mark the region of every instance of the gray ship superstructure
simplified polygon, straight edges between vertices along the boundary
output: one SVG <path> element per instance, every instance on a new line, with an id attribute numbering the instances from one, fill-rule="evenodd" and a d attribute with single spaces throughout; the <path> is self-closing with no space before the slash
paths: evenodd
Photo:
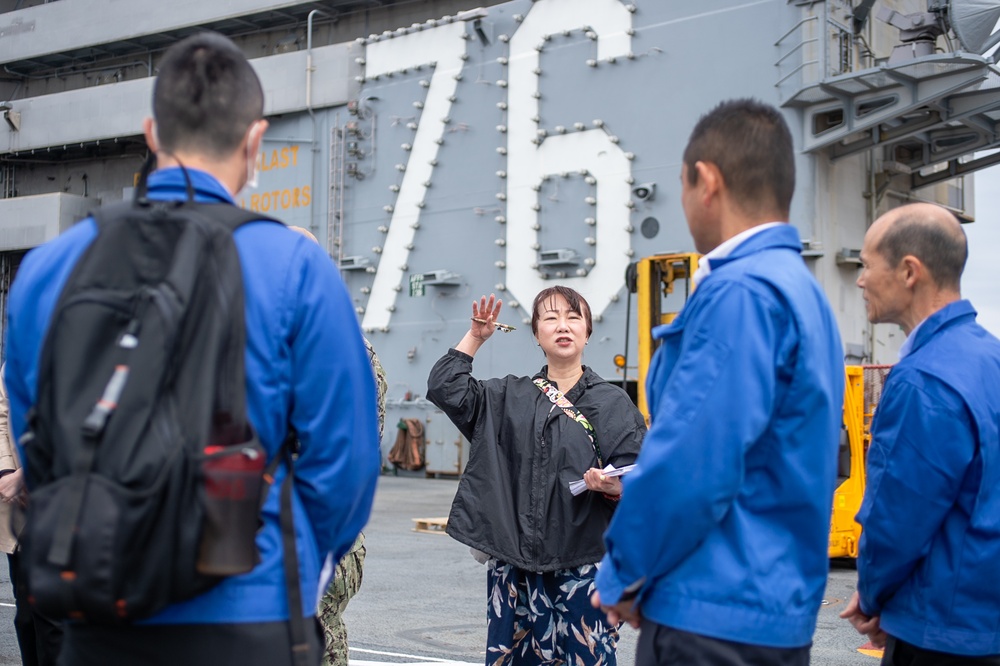
<path id="1" fill-rule="evenodd" d="M 893 362 L 903 335 L 896 327 L 869 326 L 856 281 L 862 237 L 869 223 L 891 206 L 910 199 L 942 202 L 964 219 L 972 220 L 972 173 L 997 161 L 1000 98 L 992 52 L 998 2 L 745 0 L 418 0 L 231 1 L 77 0 L 0 2 L 0 59 L 4 67 L 0 111 L 0 278 L 8 282 L 25 250 L 51 238 L 98 204 L 128 197 L 146 151 L 140 134 L 159 57 L 172 41 L 205 28 L 228 34 L 246 51 L 264 82 L 270 126 L 259 159 L 260 187 L 240 195 L 239 204 L 312 230 L 340 267 L 366 334 L 378 351 L 390 379 L 388 422 L 417 417 L 427 422 L 429 473 L 457 473 L 467 452 L 459 434 L 423 397 L 429 367 L 467 331 L 472 299 L 493 292 L 505 301 L 502 320 L 518 330 L 495 336 L 477 357 L 475 371 L 480 377 L 534 373 L 544 361 L 530 334 L 530 304 L 540 288 L 563 283 L 586 295 L 594 312 L 594 332 L 584 360 L 606 379 L 623 381 L 612 359 L 629 348 L 634 366 L 636 325 L 623 277 L 632 260 L 656 253 L 693 250 L 680 203 L 681 152 L 697 117 L 723 99 L 751 96 L 782 108 L 795 136 L 798 179 L 791 218 L 803 237 L 803 254 L 837 311 L 847 362 Z M 383 448 L 396 437 L 390 426 Z"/>

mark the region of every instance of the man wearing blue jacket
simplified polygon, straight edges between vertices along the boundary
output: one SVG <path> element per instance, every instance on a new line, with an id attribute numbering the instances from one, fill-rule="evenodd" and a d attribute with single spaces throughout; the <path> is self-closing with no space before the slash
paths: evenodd
<path id="1" fill-rule="evenodd" d="M 960 294 L 960 280 L 967 256 L 967 239 L 956 218 L 941 206 L 915 203 L 892 210 L 877 220 L 867 232 L 861 254 L 863 269 L 857 283 L 863 290 L 870 322 L 899 324 L 907 337 L 884 386 L 871 429 L 872 440 L 867 455 L 867 489 L 857 520 L 863 527 L 858 556 L 859 589 L 842 615 L 879 645 L 886 643 L 883 664 L 901 666 L 1000 665 L 1000 364 L 1000 341 L 976 323 L 976 311 Z"/>
<path id="2" fill-rule="evenodd" d="M 597 577 L 597 601 L 606 607 L 612 619 L 622 618 L 641 628 L 636 664 L 736 666 L 754 664 L 806 666 L 828 571 L 827 551 L 844 383 L 842 347 L 834 316 L 825 297 L 801 257 L 801 237 L 787 221 L 794 185 L 794 159 L 790 132 L 778 110 L 750 99 L 724 102 L 699 120 L 685 150 L 681 173 L 683 206 L 697 251 L 705 253 L 695 277 L 697 288 L 675 322 L 652 331 L 660 343 L 646 379 L 652 422 L 634 472 L 625 478 L 622 499 L 606 534 L 607 554 Z"/>
<path id="3" fill-rule="evenodd" d="M 272 458 L 293 426 L 302 444 L 295 468 L 292 504 L 300 574 L 303 611 L 314 628 L 321 563 L 329 552 L 337 559 L 345 553 L 369 516 L 379 464 L 379 451 L 374 380 L 351 301 L 333 263 L 318 245 L 274 222 L 252 222 L 239 227 L 234 236 L 243 272 L 246 321 L 246 392 L 249 419 Z M 267 122 L 263 118 L 263 93 L 259 80 L 241 51 L 224 37 L 204 32 L 172 46 L 161 61 L 153 97 L 153 117 L 145 121 L 145 136 L 160 169 L 149 177 L 149 198 L 164 200 L 185 199 L 185 178 L 178 165 L 186 167 L 198 201 L 233 203 L 233 196 L 250 180 Z M 256 539 L 262 562 L 249 573 L 229 578 L 198 597 L 172 605 L 142 624 L 107 626 L 68 623 L 60 664 L 292 664 L 279 514 L 279 491 L 286 472 L 282 464 L 262 510 L 263 526 Z M 96 234 L 95 222 L 88 218 L 25 257 L 10 296 L 6 376 L 14 431 L 19 435 L 25 430 L 25 413 L 36 400 L 37 362 L 53 308 L 71 271 Z M 321 635 L 311 631 L 309 663 L 320 664 Z"/>

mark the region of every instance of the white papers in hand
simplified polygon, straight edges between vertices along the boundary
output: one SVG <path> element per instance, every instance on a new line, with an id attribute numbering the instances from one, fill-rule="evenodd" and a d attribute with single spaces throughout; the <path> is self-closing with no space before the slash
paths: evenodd
<path id="1" fill-rule="evenodd" d="M 621 468 L 617 468 L 609 464 L 602 471 L 606 477 L 612 477 L 621 476 L 631 471 L 635 466 L 634 464 L 625 466 Z M 582 479 L 576 481 L 570 482 L 569 487 L 573 495 L 576 496 L 587 490 L 586 482 Z"/>

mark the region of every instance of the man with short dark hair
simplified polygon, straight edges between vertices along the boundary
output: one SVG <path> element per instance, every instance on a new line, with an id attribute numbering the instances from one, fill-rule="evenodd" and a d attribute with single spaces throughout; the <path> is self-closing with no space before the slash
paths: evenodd
<path id="1" fill-rule="evenodd" d="M 1000 400 L 1000 341 L 976 323 L 976 311 L 960 294 L 960 280 L 967 256 L 967 242 L 957 218 L 945 209 L 928 203 L 899 207 L 877 219 L 866 234 L 861 255 L 863 270 L 856 283 L 863 291 L 870 322 L 899 324 L 906 335 L 898 363 L 888 375 L 871 428 L 871 442 L 867 456 L 867 489 L 857 520 L 863 527 L 858 556 L 859 589 L 841 616 L 886 649 L 882 664 L 900 666 L 1000 665 Z"/>
<path id="2" fill-rule="evenodd" d="M 317 244 L 271 221 L 242 224 L 233 234 L 242 269 L 246 324 L 246 399 L 249 418 L 270 458 L 276 456 L 291 427 L 301 443 L 293 481 L 292 503 L 303 612 L 309 621 L 307 663 L 320 664 L 322 640 L 315 618 L 321 564 L 328 553 L 339 559 L 351 545 L 370 512 L 379 465 L 379 451 L 374 380 L 351 300 L 333 263 Z M 234 197 L 252 177 L 264 130 L 262 87 L 248 61 L 234 43 L 219 35 L 204 32 L 171 46 L 160 63 L 153 99 L 154 117 L 144 121 L 145 137 L 159 168 L 149 179 L 148 197 L 157 200 L 182 200 L 190 187 L 197 201 L 233 204 Z M 279 512 L 279 491 L 287 469 L 281 465 L 261 511 L 262 527 L 256 538 L 262 562 L 249 573 L 227 578 L 203 594 L 170 606 L 144 622 L 114 626 L 68 622 L 61 662 L 68 666 L 87 664 L 162 664 L 167 665 L 292 664 L 292 655 Z M 18 436 L 25 431 L 25 412 L 36 400 L 39 353 L 53 309 L 74 266 L 96 236 L 96 225 L 90 217 L 26 257 L 10 295 L 7 370 L 13 427 Z"/>
<path id="3" fill-rule="evenodd" d="M 801 241 L 795 228 L 786 223 L 795 182 L 791 134 L 778 110 L 750 99 L 722 103 L 698 121 L 683 157 L 682 203 L 697 250 L 703 253 L 695 279 L 698 286 L 675 321 L 652 332 L 661 343 L 646 377 L 652 423 L 634 472 L 625 477 L 622 499 L 605 537 L 608 551 L 597 577 L 596 603 L 604 604 L 612 621 L 622 618 L 641 628 L 636 664 L 737 666 L 755 664 L 806 666 L 828 570 L 827 549 L 844 386 L 843 352 L 834 316 L 823 293 L 800 256 Z"/>

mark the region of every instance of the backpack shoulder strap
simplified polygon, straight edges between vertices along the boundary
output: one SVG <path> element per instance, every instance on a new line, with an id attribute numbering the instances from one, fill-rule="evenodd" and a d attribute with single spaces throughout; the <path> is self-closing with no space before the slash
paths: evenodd
<path id="1" fill-rule="evenodd" d="M 186 204 L 220 222 L 233 231 L 245 224 L 259 221 L 276 223 L 285 226 L 281 221 L 254 211 L 243 209 L 238 206 L 226 203 L 217 203 L 198 202 Z"/>
<path id="2" fill-rule="evenodd" d="M 258 221 L 270 222 L 286 226 L 283 222 L 275 218 L 231 204 L 222 202 L 215 203 L 203 202 L 186 202 L 182 200 L 151 200 L 143 205 L 132 201 L 122 201 L 105 205 L 91 211 L 89 215 L 101 227 L 132 214 L 140 213 L 156 206 L 164 206 L 176 208 L 189 207 L 199 211 L 212 219 L 220 222 L 232 231 L 247 223 Z"/>
<path id="3" fill-rule="evenodd" d="M 88 212 L 88 215 L 94 220 L 97 225 L 99 230 L 110 223 L 124 218 L 141 208 L 131 201 L 122 201 L 101 206 Z"/>
<path id="4" fill-rule="evenodd" d="M 286 466 L 286 475 L 280 487 L 280 503 L 279 524 L 281 529 L 283 562 L 286 584 L 286 592 L 289 611 L 289 627 L 293 658 L 293 666 L 308 666 L 308 625 L 302 610 L 303 606 L 292 507 L 292 499 L 294 480 L 294 461 L 298 454 L 299 443 L 298 434 L 293 427 L 289 424 L 286 437 L 275 456 L 265 470 L 266 489 L 261 495 L 261 510 L 273 482 L 277 467 L 283 461 Z"/>

